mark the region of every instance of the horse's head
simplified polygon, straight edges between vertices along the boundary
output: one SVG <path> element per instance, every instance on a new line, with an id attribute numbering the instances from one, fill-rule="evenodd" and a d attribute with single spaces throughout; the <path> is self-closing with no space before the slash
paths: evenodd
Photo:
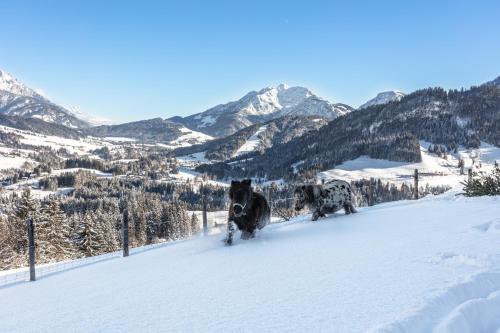
<path id="1" fill-rule="evenodd" d="M 302 210 L 308 201 L 308 198 L 307 189 L 306 185 L 300 185 L 302 186 L 297 186 L 294 191 L 295 210 L 298 211 Z"/>
<path id="2" fill-rule="evenodd" d="M 245 209 L 250 202 L 252 195 L 251 179 L 246 179 L 241 181 L 232 181 L 230 189 L 229 194 L 231 200 L 233 211 L 236 217 L 239 217 L 245 214 Z"/>

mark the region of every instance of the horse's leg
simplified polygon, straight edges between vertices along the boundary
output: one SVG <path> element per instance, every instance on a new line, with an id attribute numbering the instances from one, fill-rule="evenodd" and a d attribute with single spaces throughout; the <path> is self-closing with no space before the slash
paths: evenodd
<path id="1" fill-rule="evenodd" d="M 351 202 L 349 202 L 348 205 L 349 205 L 349 209 L 351 213 L 357 213 L 357 210 L 356 210 Z"/>
<path id="2" fill-rule="evenodd" d="M 343 207 L 346 215 L 348 215 L 352 213 L 351 209 L 352 205 L 351 204 L 346 202 Z"/>
<path id="3" fill-rule="evenodd" d="M 324 202 L 322 198 L 319 198 L 316 203 L 314 207 L 314 213 L 313 211 L 312 221 L 317 221 L 319 217 L 324 216 L 323 208 L 324 206 Z"/>
<path id="4" fill-rule="evenodd" d="M 246 230 L 243 230 L 241 234 L 241 239 L 246 240 L 250 239 L 255 237 L 256 231 L 256 229 L 254 228 L 250 228 Z"/>
<path id="5" fill-rule="evenodd" d="M 233 237 L 235 229 L 234 224 L 235 223 L 231 220 L 229 220 L 227 224 L 227 235 L 225 240 L 225 244 L 228 245 L 232 245 L 233 241 Z"/>

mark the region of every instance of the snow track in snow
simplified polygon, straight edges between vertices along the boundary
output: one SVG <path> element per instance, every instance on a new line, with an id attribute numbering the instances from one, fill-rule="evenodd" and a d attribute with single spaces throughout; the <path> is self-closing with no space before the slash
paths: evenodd
<path id="1" fill-rule="evenodd" d="M 411 316 L 387 325 L 372 330 L 373 333 L 410 333 L 431 332 L 435 333 L 456 332 L 467 333 L 493 332 L 500 327 L 500 273 L 482 273 L 475 276 L 465 283 L 459 284 L 450 288 L 441 295 L 431 300 L 428 304 Z"/>

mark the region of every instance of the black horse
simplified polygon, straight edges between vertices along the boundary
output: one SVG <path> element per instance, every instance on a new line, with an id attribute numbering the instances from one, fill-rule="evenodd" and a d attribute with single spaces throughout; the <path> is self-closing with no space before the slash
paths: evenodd
<path id="1" fill-rule="evenodd" d="M 262 195 L 253 191 L 250 179 L 239 181 L 232 181 L 229 192 L 229 196 L 231 200 L 229 211 L 226 244 L 231 246 L 233 239 L 233 235 L 235 230 L 234 223 L 242 232 L 241 239 L 249 239 L 254 237 L 257 229 L 261 229 L 266 226 L 270 219 L 270 208 L 265 197 Z"/>

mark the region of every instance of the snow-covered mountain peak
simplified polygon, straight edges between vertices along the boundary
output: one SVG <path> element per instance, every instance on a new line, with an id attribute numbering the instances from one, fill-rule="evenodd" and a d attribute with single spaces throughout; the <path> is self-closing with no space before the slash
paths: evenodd
<path id="1" fill-rule="evenodd" d="M 290 88 L 290 86 L 285 83 L 283 83 L 279 84 L 276 88 L 278 91 L 282 91 L 286 90 Z"/>
<path id="2" fill-rule="evenodd" d="M 18 80 L 10 74 L 4 70 L 0 69 L 0 90 L 8 92 L 17 95 L 35 98 L 46 100 L 43 96 L 27 86 Z"/>
<path id="3" fill-rule="evenodd" d="M 50 101 L 41 94 L 30 88 L 10 74 L 4 70 L 0 70 L 0 113 L 12 116 L 16 116 L 24 118 L 37 118 L 47 122 L 58 124 L 73 128 L 80 128 L 87 127 L 89 124 L 85 121 L 77 117 L 65 108 Z"/>
<path id="4" fill-rule="evenodd" d="M 329 119 L 333 119 L 352 110 L 348 105 L 334 104 L 318 96 L 308 89 L 300 86 L 290 86 L 283 83 L 273 87 L 268 87 L 257 91 L 253 91 L 248 93 L 238 100 L 215 106 L 203 112 L 181 119 L 176 120 L 184 124 L 189 128 L 217 137 L 224 136 L 235 133 L 237 131 L 258 122 L 264 122 L 284 116 L 319 116 Z"/>
<path id="5" fill-rule="evenodd" d="M 386 104 L 393 101 L 398 101 L 406 95 L 403 92 L 399 91 L 386 91 L 380 93 L 374 98 L 365 103 L 358 108 L 361 109 L 371 106 L 375 105 Z"/>

